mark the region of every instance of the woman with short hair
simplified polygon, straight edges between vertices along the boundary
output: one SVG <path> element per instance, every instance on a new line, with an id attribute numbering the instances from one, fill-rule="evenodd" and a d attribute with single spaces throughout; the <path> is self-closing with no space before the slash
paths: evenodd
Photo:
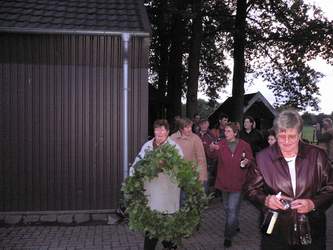
<path id="1" fill-rule="evenodd" d="M 175 147 L 179 155 L 183 157 L 183 153 L 179 145 L 177 145 L 174 141 L 169 138 L 169 125 L 167 120 L 163 119 L 159 119 L 154 122 L 153 128 L 154 126 L 154 138 L 146 142 L 142 147 L 140 151 L 136 157 L 130 169 L 130 175 L 133 175 L 135 171 L 136 163 L 143 159 L 148 152 L 156 149 L 165 144 L 169 144 Z M 146 232 L 144 242 L 144 250 L 153 250 L 155 249 L 159 239 L 155 238 L 149 238 L 149 232 Z M 163 240 L 162 245 L 167 249 L 177 249 L 177 245 L 173 242 Z M 158 188 L 158 182 L 152 185 L 156 185 L 155 189 Z"/>
<path id="2" fill-rule="evenodd" d="M 225 135 L 225 139 L 221 140 L 216 144 L 210 144 L 210 149 L 208 153 L 209 157 L 217 159 L 217 174 L 215 184 L 215 188 L 221 191 L 223 200 L 223 205 L 225 213 L 226 219 L 224 235 L 224 246 L 229 248 L 232 244 L 232 239 L 239 230 L 239 215 L 242 192 L 243 185 L 245 181 L 247 172 L 253 157 L 252 151 L 250 146 L 248 143 L 237 137 L 238 131 L 238 127 L 237 123 L 233 122 L 227 124 L 224 131 Z"/>
<path id="3" fill-rule="evenodd" d="M 270 147 L 267 147 L 256 155 L 256 167 L 251 170 L 247 179 L 246 188 L 246 196 L 253 202 L 262 207 L 263 212 L 267 215 L 271 210 L 278 214 L 275 224 L 270 224 L 272 231 L 269 230 L 270 235 L 263 234 L 261 249 L 266 250 L 322 250 L 326 249 L 326 240 L 325 211 L 329 208 L 333 201 L 333 173 L 330 164 L 324 151 L 316 147 L 301 141 L 301 135 L 303 127 L 303 120 L 296 110 L 284 110 L 274 119 L 274 127 L 277 137 L 277 143 Z M 286 207 L 286 203 L 290 205 Z"/>

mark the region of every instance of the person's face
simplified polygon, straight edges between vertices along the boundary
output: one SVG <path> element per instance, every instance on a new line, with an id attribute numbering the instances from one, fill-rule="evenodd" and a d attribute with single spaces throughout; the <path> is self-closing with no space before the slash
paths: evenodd
<path id="1" fill-rule="evenodd" d="M 207 131 L 209 126 L 209 122 L 207 121 L 203 122 L 202 122 L 198 125 L 200 126 L 200 130 L 206 132 Z"/>
<path id="2" fill-rule="evenodd" d="M 244 125 L 243 123 L 244 129 L 249 130 L 253 129 L 252 128 L 252 124 L 250 120 L 251 119 L 246 118 L 244 121 Z"/>
<path id="3" fill-rule="evenodd" d="M 169 132 L 163 125 L 162 127 L 158 127 L 154 129 L 154 137 L 157 145 L 158 144 L 162 143 L 167 139 Z"/>
<path id="4" fill-rule="evenodd" d="M 225 127 L 228 122 L 228 118 L 225 117 L 219 120 L 221 127 Z"/>
<path id="5" fill-rule="evenodd" d="M 298 150 L 298 145 L 300 138 L 300 133 L 298 133 L 297 129 L 293 128 L 287 128 L 287 129 L 280 131 L 277 135 L 277 141 L 282 153 L 284 154 L 293 155 L 297 154 Z"/>
<path id="6" fill-rule="evenodd" d="M 275 136 L 271 135 L 269 135 L 267 140 L 269 145 L 271 146 L 275 144 L 276 143 L 276 139 Z"/>
<path id="7" fill-rule="evenodd" d="M 237 133 L 235 133 L 231 127 L 227 126 L 224 131 L 225 137 L 227 141 L 231 141 L 235 140 Z"/>
<path id="8" fill-rule="evenodd" d="M 182 129 L 180 129 L 182 135 L 186 136 L 190 136 L 192 133 L 192 124 L 190 124 L 186 126 Z"/>

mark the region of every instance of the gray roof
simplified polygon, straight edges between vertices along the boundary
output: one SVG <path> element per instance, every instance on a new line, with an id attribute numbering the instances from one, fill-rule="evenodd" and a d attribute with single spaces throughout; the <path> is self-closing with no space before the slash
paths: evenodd
<path id="1" fill-rule="evenodd" d="M 7 32 L 44 33 L 71 33 L 94 34 L 118 34 L 126 32 L 138 35 L 149 35 L 150 31 L 150 27 L 144 5 L 142 0 L 0 0 L 0 31 Z"/>
<path id="2" fill-rule="evenodd" d="M 261 107 L 265 107 L 268 112 L 274 117 L 277 115 L 277 111 L 274 108 L 260 92 L 258 92 L 254 93 L 244 94 L 244 105 L 243 114 L 247 113 L 256 103 L 262 103 Z M 209 115 L 209 120 L 211 124 L 215 124 L 218 123 L 218 118 L 221 113 L 228 114 L 226 115 L 231 116 L 231 113 L 233 109 L 233 101 L 232 103 L 233 97 L 228 97 L 213 113 Z M 261 115 L 265 116 L 265 114 L 263 110 L 261 111 Z"/>

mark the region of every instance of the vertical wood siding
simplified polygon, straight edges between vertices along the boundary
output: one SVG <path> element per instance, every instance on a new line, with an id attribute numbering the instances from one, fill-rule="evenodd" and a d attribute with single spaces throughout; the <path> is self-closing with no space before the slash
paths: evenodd
<path id="1" fill-rule="evenodd" d="M 123 61 L 121 37 L 115 36 L 55 35 L 28 35 L 0 34 L 0 211 L 36 211 L 59 210 L 91 210 L 115 208 L 118 204 L 120 196 L 119 190 L 123 178 L 122 153 L 122 107 Z M 147 63 L 148 43 L 147 38 L 132 38 L 130 46 L 130 63 L 129 82 L 130 86 L 129 107 L 129 161 L 133 158 L 146 137 L 148 116 Z"/>

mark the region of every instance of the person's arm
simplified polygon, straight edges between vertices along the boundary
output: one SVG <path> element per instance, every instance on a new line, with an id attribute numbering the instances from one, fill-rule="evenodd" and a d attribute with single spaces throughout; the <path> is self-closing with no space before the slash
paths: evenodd
<path id="1" fill-rule="evenodd" d="M 249 200 L 260 206 L 265 206 L 265 200 L 267 196 L 267 195 L 264 191 L 264 179 L 258 166 L 258 165 L 253 163 L 252 167 L 248 170 L 246 181 L 243 188 L 244 194 Z"/>
<path id="2" fill-rule="evenodd" d="M 327 209 L 332 205 L 333 201 L 333 170 L 331 165 L 325 153 L 324 152 L 320 152 L 318 156 L 317 162 L 318 166 L 320 169 L 319 171 L 320 175 L 319 179 L 321 187 L 320 188 L 317 193 L 313 198 L 312 200 L 314 204 L 314 209 L 326 210 Z"/>
<path id="3" fill-rule="evenodd" d="M 221 141 L 217 144 L 216 145 L 213 141 L 208 147 L 207 156 L 211 159 L 217 159 L 218 157 L 218 152 L 220 147 Z"/>
<path id="4" fill-rule="evenodd" d="M 129 176 L 133 176 L 134 174 L 137 163 L 145 157 L 146 152 L 152 150 L 152 145 L 150 145 L 150 141 L 147 142 L 142 146 L 140 151 L 134 160 L 129 169 Z"/>
<path id="5" fill-rule="evenodd" d="M 247 177 L 246 183 L 245 183 L 243 191 L 248 199 L 261 207 L 264 207 L 276 210 L 280 209 L 283 210 L 287 209 L 281 201 L 281 198 L 286 200 L 291 198 L 288 197 L 275 194 L 267 194 L 264 190 L 265 182 L 260 170 L 260 168 L 255 163 L 251 163 L 254 165 L 249 170 Z"/>
<path id="6" fill-rule="evenodd" d="M 146 151 L 148 147 L 147 144 L 144 144 L 141 149 L 137 156 L 135 157 L 134 162 L 130 165 L 134 167 L 135 167 L 135 166 L 140 160 L 144 158 L 145 154 Z"/>
<path id="7" fill-rule="evenodd" d="M 203 145 L 201 139 L 197 136 L 195 136 L 194 139 L 194 148 L 195 158 L 199 166 L 200 170 L 200 180 L 203 181 L 207 180 L 207 165 L 205 153 Z"/>
<path id="8" fill-rule="evenodd" d="M 314 210 L 320 210 L 324 211 L 330 207 L 333 202 L 333 182 L 332 169 L 329 162 L 327 160 L 326 155 L 322 152 L 318 154 L 317 163 L 317 167 L 319 168 L 318 172 L 320 177 L 318 179 L 319 183 L 321 187 L 315 195 L 314 197 L 310 198 L 297 199 L 291 202 L 291 208 L 297 210 L 298 213 L 308 213 Z"/>
<path id="9" fill-rule="evenodd" d="M 244 162 L 245 166 L 244 167 L 246 168 L 253 167 L 255 166 L 254 161 L 253 153 L 251 147 L 247 142 L 243 141 L 244 145 L 243 147 L 243 151 L 242 154 L 245 153 L 245 164 Z"/>
<path id="10" fill-rule="evenodd" d="M 253 152 L 251 147 L 248 143 L 246 146 L 246 149 L 248 157 L 247 158 L 252 161 L 254 161 Z"/>

